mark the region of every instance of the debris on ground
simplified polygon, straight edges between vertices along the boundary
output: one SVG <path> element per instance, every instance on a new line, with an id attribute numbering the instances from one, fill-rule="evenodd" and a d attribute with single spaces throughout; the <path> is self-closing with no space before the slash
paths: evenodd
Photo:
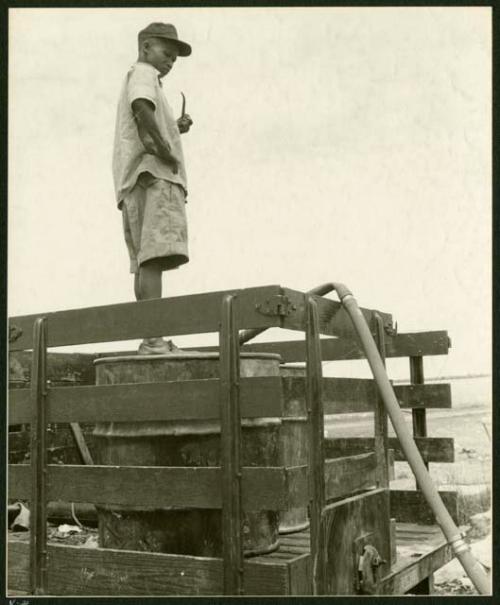
<path id="1" fill-rule="evenodd" d="M 12 531 L 25 531 L 29 530 L 30 526 L 30 511 L 22 502 L 18 502 L 13 505 L 9 505 L 9 515 L 13 513 L 15 516 L 9 527 Z"/>
<path id="2" fill-rule="evenodd" d="M 97 532 L 96 534 L 90 535 L 87 539 L 85 543 L 83 544 L 84 548 L 98 548 L 98 539 Z"/>
<path id="3" fill-rule="evenodd" d="M 53 542 L 64 543 L 65 545 L 78 546 L 83 546 L 91 548 L 97 548 L 98 544 L 98 534 L 97 529 L 85 527 L 83 529 L 77 526 L 64 524 L 65 525 L 54 526 L 49 523 L 47 530 L 47 538 L 49 542 Z"/>
<path id="4" fill-rule="evenodd" d="M 434 579 L 435 595 L 453 595 L 457 594 L 470 595 L 477 595 L 478 593 L 471 582 L 458 559 L 455 558 L 446 565 L 435 572 Z M 474 541 L 470 544 L 470 548 L 473 555 L 483 566 L 486 572 L 490 573 L 492 565 L 492 537 L 489 529 L 486 536 Z M 489 518 L 489 527 L 491 530 L 491 508 L 489 512 L 473 516 Z"/>
<path id="5" fill-rule="evenodd" d="M 66 524 L 62 524 L 57 527 L 57 535 L 60 537 L 65 537 L 68 535 L 76 533 L 81 533 L 81 529 L 79 526 Z"/>
<path id="6" fill-rule="evenodd" d="M 434 583 L 434 594 L 437 595 L 447 596 L 456 595 L 476 595 L 478 594 L 469 578 L 465 577 L 466 578 L 458 578 L 452 579 L 444 583 L 438 585 Z"/>

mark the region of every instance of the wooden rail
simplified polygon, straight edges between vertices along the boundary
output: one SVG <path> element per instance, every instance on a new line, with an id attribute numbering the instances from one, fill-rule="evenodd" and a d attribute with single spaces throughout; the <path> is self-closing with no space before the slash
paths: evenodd
<path id="1" fill-rule="evenodd" d="M 135 355 L 137 351 L 117 351 L 104 353 L 92 354 L 49 352 L 47 356 L 48 362 L 48 379 L 52 381 L 85 384 L 95 384 L 95 373 L 93 362 L 95 358 L 116 355 Z M 421 355 L 425 356 L 446 355 L 450 347 L 448 333 L 443 331 L 416 333 L 404 333 L 393 336 L 385 335 L 385 349 L 386 357 L 394 358 Z M 364 359 L 364 355 L 357 341 L 347 338 L 330 338 L 320 340 L 323 361 L 347 360 Z M 280 354 L 285 362 L 299 362 L 305 360 L 305 352 L 304 341 L 286 341 L 246 344 L 242 347 L 242 351 L 270 352 Z M 26 351 L 17 351 L 11 347 L 11 356 L 15 360 L 21 375 L 16 375 L 15 370 L 11 375 L 11 379 L 29 380 L 31 361 L 31 354 Z M 196 351 L 218 351 L 218 346 L 201 347 L 197 346 Z M 17 320 L 13 317 L 11 323 Z"/>
<path id="2" fill-rule="evenodd" d="M 220 596 L 223 592 L 222 559 L 108 549 L 84 549 L 80 547 L 48 544 L 47 592 L 52 595 L 105 596 L 163 596 L 167 595 L 186 596 Z M 281 564 L 275 560 L 273 565 L 259 558 L 244 560 L 244 587 L 246 594 L 267 596 L 287 594 L 290 572 L 285 560 Z M 9 543 L 8 574 L 8 586 L 30 593 L 28 557 L 28 543 L 17 540 Z"/>
<path id="3" fill-rule="evenodd" d="M 327 459 L 325 462 L 325 496 L 327 500 L 330 500 L 349 495 L 355 492 L 372 487 L 376 485 L 376 456 L 374 452 L 362 454 L 333 459 Z"/>
<path id="4" fill-rule="evenodd" d="M 324 414 L 337 414 L 367 412 L 373 412 L 378 398 L 378 392 L 375 382 L 371 379 L 345 378 L 327 378 L 322 379 L 324 410 Z M 438 384 L 424 385 L 395 385 L 394 390 L 399 403 L 402 408 L 451 408 L 451 389 L 449 384 Z M 288 401 L 293 401 L 296 406 L 303 407 L 305 400 L 305 382 L 303 377 L 286 376 L 282 378 L 284 399 Z"/>
<path id="5" fill-rule="evenodd" d="M 220 383 L 218 379 L 197 380 L 157 383 L 125 384 L 97 386 L 56 387 L 48 388 L 48 422 L 61 423 L 71 422 L 132 421 L 212 419 L 219 417 L 219 397 Z M 305 382 L 303 377 L 254 377 L 240 379 L 242 418 L 277 417 L 284 415 L 283 399 L 296 402 L 301 408 L 305 406 Z M 323 378 L 323 393 L 325 414 L 337 414 L 363 412 L 372 412 L 377 398 L 377 390 L 374 381 L 369 379 L 333 378 Z M 449 384 L 428 384 L 424 385 L 395 385 L 395 392 L 402 408 L 451 408 L 451 390 Z M 29 389 L 13 389 L 9 397 L 9 424 L 28 424 L 31 418 Z M 134 405 L 141 400 L 141 406 Z"/>
<path id="6" fill-rule="evenodd" d="M 431 331 L 418 333 L 404 333 L 391 336 L 386 334 L 385 341 L 385 354 L 387 358 L 409 357 L 419 355 L 426 356 L 447 355 L 450 347 L 450 340 L 447 331 Z M 352 337 L 320 339 L 322 361 L 360 360 L 365 358 L 364 352 L 358 342 Z M 293 363 L 305 361 L 305 346 L 303 341 L 279 341 L 248 344 L 243 346 L 242 351 L 255 351 L 275 353 L 279 353 L 285 362 Z"/>
<path id="7" fill-rule="evenodd" d="M 47 501 L 93 502 L 97 504 L 143 506 L 153 507 L 158 506 L 205 508 L 222 508 L 220 467 L 151 467 L 48 465 L 47 474 Z M 285 469 L 281 467 L 243 467 L 242 472 L 243 505 L 248 510 L 272 510 L 286 507 L 289 501 L 294 506 L 306 505 L 307 500 L 307 490 L 304 486 L 305 469 L 301 467 Z M 30 465 L 9 465 L 9 498 L 31 500 Z M 289 500 L 287 494 L 290 489 L 292 493 Z"/>
<path id="8" fill-rule="evenodd" d="M 124 384 L 97 386 L 57 387 L 48 389 L 48 422 L 58 423 L 67 422 L 97 422 L 106 421 L 127 422 L 206 419 L 220 418 L 220 379 L 196 380 L 158 383 Z M 280 377 L 254 377 L 241 379 L 241 404 L 243 417 L 274 417 L 282 415 L 282 393 Z M 30 423 L 30 391 L 26 389 L 16 389 L 11 391 L 9 399 L 9 424 Z"/>
<path id="9" fill-rule="evenodd" d="M 374 438 L 368 437 L 355 437 L 351 438 L 329 438 L 325 439 L 325 454 L 327 458 L 334 458 L 368 452 L 374 450 Z M 422 438 L 418 437 L 414 440 L 425 462 L 454 462 L 454 442 L 453 438 L 434 438 L 430 437 Z M 388 447 L 394 451 L 394 458 L 397 462 L 406 460 L 397 438 L 388 438 Z"/>
<path id="10" fill-rule="evenodd" d="M 9 326 L 17 328 L 21 334 L 9 347 L 10 352 L 32 348 L 32 329 L 37 318 L 44 315 L 48 322 L 48 347 L 116 341 L 156 336 L 160 333 L 165 336 L 218 332 L 220 323 L 220 310 L 223 298 L 228 295 L 237 296 L 236 311 L 239 329 L 279 327 L 303 331 L 305 326 L 305 294 L 276 285 L 260 287 L 208 293 L 62 311 L 9 318 Z M 319 329 L 321 334 L 353 337 L 354 331 L 340 303 L 320 297 L 315 297 L 319 310 L 320 320 Z M 259 308 L 281 296 L 288 297 L 287 314 L 261 312 Z M 391 322 L 391 315 L 383 314 L 386 322 Z M 365 316 L 371 317 L 371 311 L 363 309 Z"/>

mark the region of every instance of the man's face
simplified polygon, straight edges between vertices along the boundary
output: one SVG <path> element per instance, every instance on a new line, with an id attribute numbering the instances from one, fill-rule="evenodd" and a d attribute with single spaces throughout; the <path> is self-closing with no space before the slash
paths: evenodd
<path id="1" fill-rule="evenodd" d="M 178 54 L 178 50 L 174 42 L 160 38 L 149 38 L 148 40 L 144 41 L 143 46 L 144 57 L 145 61 L 154 66 L 160 73 L 160 77 L 164 76 L 172 69 L 173 65 L 177 58 Z"/>

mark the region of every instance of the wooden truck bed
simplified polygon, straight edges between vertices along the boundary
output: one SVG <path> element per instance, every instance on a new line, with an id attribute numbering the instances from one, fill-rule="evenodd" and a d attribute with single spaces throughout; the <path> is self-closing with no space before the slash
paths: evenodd
<path id="1" fill-rule="evenodd" d="M 374 594 L 403 594 L 414 588 L 421 593 L 431 574 L 451 558 L 450 552 L 438 528 L 405 524 L 391 527 L 391 519 L 414 522 L 418 519 L 400 515 L 409 510 L 407 494 L 390 495 L 390 447 L 396 460 L 405 460 L 397 442 L 387 440 L 387 415 L 374 381 L 366 379 L 322 377 L 322 362 L 365 359 L 346 309 L 338 302 L 275 285 L 9 318 L 9 348 L 12 368 L 17 369 L 9 396 L 9 426 L 18 430 L 30 424 L 29 452 L 22 452 L 21 435 L 10 442 L 9 500 L 29 502 L 32 515 L 31 550 L 27 535 L 10 535 L 8 553 L 9 591 L 54 595 L 245 595 L 356 594 L 359 561 L 368 545 L 380 555 L 381 586 L 366 567 L 362 587 Z M 49 502 L 124 506 L 222 510 L 223 558 L 210 558 L 64 545 L 45 540 Z M 216 466 L 142 466 L 82 465 L 79 460 L 63 460 L 62 445 L 52 441 L 52 428 L 58 424 L 179 421 L 221 421 L 221 456 Z M 49 348 L 131 340 L 159 334 L 180 335 L 219 333 L 218 351 L 220 356 L 218 376 L 208 379 L 95 385 L 91 355 L 66 366 L 63 357 L 54 357 L 51 369 Z M 359 309 L 376 336 L 376 344 L 383 358 L 410 358 L 409 384 L 394 388 L 400 407 L 411 410 L 414 437 L 425 463 L 453 461 L 453 440 L 427 436 L 426 409 L 451 407 L 450 385 L 424 385 L 423 356 L 448 354 L 450 342 L 446 331 L 397 334 L 390 314 L 368 309 Z M 307 418 L 307 459 L 255 466 L 251 460 L 243 465 L 239 455 L 242 433 L 240 419 Z M 242 561 L 241 511 L 288 511 L 308 507 L 312 531 L 285 536 L 278 552 Z M 278 353 L 285 364 L 303 364 L 303 368 L 281 368 L 277 376 L 239 376 L 241 330 L 262 331 L 271 327 L 302 332 L 306 339 L 244 345 L 241 352 Z M 324 415 L 373 413 L 373 430 L 365 438 L 342 435 L 324 439 Z M 86 370 L 76 368 L 85 360 Z"/>
<path id="2" fill-rule="evenodd" d="M 222 595 L 221 560 L 197 557 L 69 546 L 48 542 L 48 595 L 114 595 L 118 596 L 145 595 Z M 310 560 L 310 541 L 309 530 L 282 536 L 280 548 L 276 552 L 245 560 L 245 595 L 311 595 Z M 404 594 L 453 558 L 439 527 L 402 523 L 396 526 L 397 558 L 389 575 L 381 583 L 381 594 Z M 11 533 L 9 537 L 8 576 L 8 596 L 26 595 L 29 588 L 29 546 L 27 533 Z"/>

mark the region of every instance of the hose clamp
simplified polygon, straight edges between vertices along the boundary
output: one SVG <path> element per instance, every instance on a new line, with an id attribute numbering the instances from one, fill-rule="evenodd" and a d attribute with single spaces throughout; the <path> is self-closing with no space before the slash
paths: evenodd
<path id="1" fill-rule="evenodd" d="M 459 555 L 465 552 L 470 550 L 469 546 L 461 534 L 448 541 L 452 548 L 455 555 Z"/>

